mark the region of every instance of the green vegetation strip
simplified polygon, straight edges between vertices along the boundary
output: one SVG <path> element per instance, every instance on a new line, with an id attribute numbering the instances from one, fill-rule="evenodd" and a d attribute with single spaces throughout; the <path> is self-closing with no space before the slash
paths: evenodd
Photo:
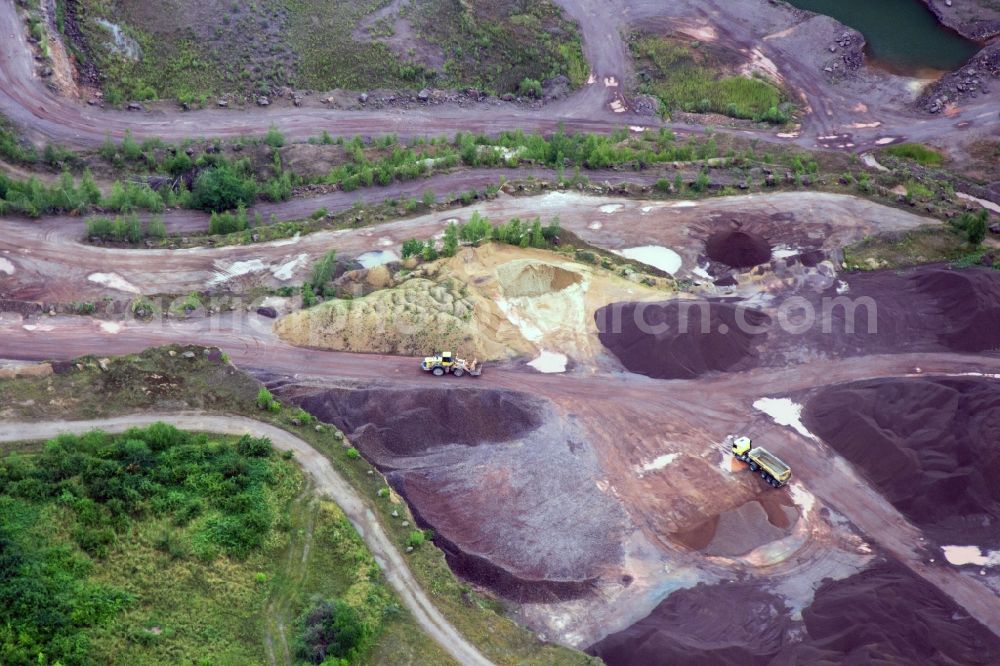
<path id="1" fill-rule="evenodd" d="M 4 664 L 167 663 L 265 663 L 261 648 L 269 601 L 280 596 L 288 600 L 283 609 L 290 623 L 299 615 L 292 647 L 298 659 L 318 664 L 317 655 L 354 661 L 362 660 L 401 609 L 357 533 L 334 504 L 310 500 L 301 471 L 288 456 L 278 456 L 267 439 L 220 437 L 184 432 L 162 423 L 112 436 L 97 431 L 81 436 L 63 435 L 47 443 L 39 453 L 6 455 L 0 462 L 0 579 L 0 660 Z M 308 537 L 313 543 L 299 565 L 284 559 L 303 515 L 308 518 Z M 336 610 L 334 618 L 321 611 L 328 607 Z"/>

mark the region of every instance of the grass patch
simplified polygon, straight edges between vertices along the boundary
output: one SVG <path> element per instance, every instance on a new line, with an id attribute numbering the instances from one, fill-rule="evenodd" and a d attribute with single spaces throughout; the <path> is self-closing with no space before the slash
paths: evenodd
<path id="1" fill-rule="evenodd" d="M 574 87 L 585 85 L 590 69 L 584 58 L 579 34 L 575 24 L 566 19 L 560 9 L 550 2 L 523 2 L 515 0 L 430 0 L 419 5 L 414 18 L 419 33 L 442 50 L 446 56 L 445 69 L 449 81 L 454 85 L 473 86 L 496 93 L 523 93 L 539 97 L 541 91 L 538 82 L 560 75 L 566 76 Z"/>
<path id="2" fill-rule="evenodd" d="M 884 153 L 898 158 L 910 160 L 925 166 L 939 166 L 943 160 L 943 155 L 936 150 L 923 144 L 915 143 L 903 143 L 890 146 L 884 149 Z"/>
<path id="3" fill-rule="evenodd" d="M 723 114 L 731 117 L 782 124 L 791 118 L 781 90 L 776 84 L 762 78 L 723 74 L 725 70 L 732 68 L 731 56 L 701 43 L 672 37 L 648 36 L 636 36 L 629 41 L 633 56 L 637 59 L 642 90 L 659 98 L 666 110 Z"/>
<path id="4" fill-rule="evenodd" d="M 868 270 L 900 268 L 928 263 L 955 261 L 968 254 L 973 250 L 966 241 L 965 234 L 950 226 L 928 226 L 901 233 L 872 236 L 844 249 L 844 266 L 849 270 Z"/>
<path id="5" fill-rule="evenodd" d="M 585 82 L 588 72 L 576 26 L 549 0 L 533 3 L 510 0 L 434 0 L 402 6 L 400 13 L 372 23 L 368 17 L 388 6 L 392 0 L 364 0 L 348 3 L 333 3 L 316 0 L 263 0 L 259 2 L 226 4 L 179 2 L 156 6 L 137 0 L 82 0 L 79 15 L 83 43 L 71 45 L 96 65 L 103 76 L 104 97 L 114 105 L 128 100 L 173 99 L 189 104 L 204 104 L 208 96 L 229 93 L 248 100 L 286 86 L 318 90 L 476 86 L 496 93 L 517 92 L 523 80 L 543 80 L 563 73 L 577 86 Z M 394 33 L 396 19 L 404 21 L 414 36 L 405 42 Z M 110 21 L 121 31 L 117 41 L 104 21 Z"/>

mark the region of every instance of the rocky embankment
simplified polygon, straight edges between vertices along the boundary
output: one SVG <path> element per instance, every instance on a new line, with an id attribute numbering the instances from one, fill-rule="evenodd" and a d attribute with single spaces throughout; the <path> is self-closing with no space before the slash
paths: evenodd
<path id="1" fill-rule="evenodd" d="M 987 46 L 974 57 L 962 68 L 945 76 L 937 82 L 928 87 L 918 101 L 918 106 L 931 113 L 939 113 L 945 110 L 949 105 L 988 94 L 993 90 L 1000 89 L 1000 41 Z"/>
<path id="2" fill-rule="evenodd" d="M 1000 6 L 992 0 L 959 0 L 959 5 L 950 0 L 923 0 L 941 24 L 957 32 L 967 38 L 977 41 L 984 41 L 1000 35 Z"/>

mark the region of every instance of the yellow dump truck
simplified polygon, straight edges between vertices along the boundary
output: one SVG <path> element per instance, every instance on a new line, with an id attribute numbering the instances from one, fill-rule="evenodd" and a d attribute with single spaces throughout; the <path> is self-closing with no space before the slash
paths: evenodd
<path id="1" fill-rule="evenodd" d="M 449 373 L 457 377 L 467 374 L 474 376 L 478 376 L 482 374 L 482 366 L 477 360 L 469 361 L 459 358 L 455 358 L 452 352 L 442 352 L 433 356 L 425 357 L 421 364 L 421 369 L 436 376 L 442 376 Z"/>
<path id="2" fill-rule="evenodd" d="M 762 447 L 753 447 L 751 439 L 745 436 L 732 438 L 732 454 L 738 459 L 747 463 L 753 472 L 759 472 L 761 477 L 770 485 L 776 488 L 784 486 L 791 477 L 791 471 L 788 465 L 783 462 L 779 458 Z"/>

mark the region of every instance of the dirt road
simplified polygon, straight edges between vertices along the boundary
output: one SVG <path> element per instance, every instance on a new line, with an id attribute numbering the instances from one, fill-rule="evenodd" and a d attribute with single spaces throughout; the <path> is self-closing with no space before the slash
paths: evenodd
<path id="1" fill-rule="evenodd" d="M 0 47 L 0 109 L 37 141 L 52 141 L 75 147 L 95 147 L 108 135 L 120 138 L 128 130 L 136 137 L 175 140 L 197 136 L 227 137 L 263 133 L 273 124 L 291 139 L 302 140 L 326 130 L 335 135 L 394 133 L 404 138 L 462 131 L 493 133 L 518 128 L 549 133 L 561 127 L 571 131 L 606 132 L 627 125 L 660 126 L 658 119 L 629 112 L 626 83 L 631 77 L 623 33 L 633 26 L 655 22 L 668 28 L 710 29 L 750 56 L 754 48 L 778 65 L 792 86 L 799 90 L 807 110 L 801 132 L 786 136 L 770 130 L 717 130 L 749 134 L 769 142 L 791 142 L 808 147 L 832 147 L 859 151 L 873 147 L 886 138 L 920 140 L 960 131 L 964 134 L 987 133 L 1000 122 L 994 110 L 1000 89 L 969 103 L 951 116 L 923 116 L 904 110 L 907 81 L 896 78 L 839 87 L 825 83 L 816 62 L 803 60 L 802 53 L 833 36 L 842 26 L 825 18 L 818 29 L 800 29 L 801 17 L 790 10 L 751 0 L 736 2 L 707 2 L 687 0 L 666 6 L 649 0 L 614 0 L 610 2 L 560 2 L 580 24 L 585 50 L 594 74 L 593 82 L 566 99 L 538 110 L 509 104 L 462 107 L 445 106 L 383 111 L 342 111 L 326 109 L 311 97 L 302 108 L 273 106 L 266 109 L 135 112 L 99 109 L 54 94 L 41 84 L 14 0 L 1 0 L 0 21 L 5 34 Z M 680 123 L 666 123 L 672 127 L 700 132 L 704 128 Z M 760 27 L 769 28 L 774 40 L 760 40 Z M 612 106 L 615 102 L 624 112 L 616 113 Z M 861 100 L 865 112 L 855 110 Z M 962 120 L 971 123 L 955 129 Z"/>
<path id="2" fill-rule="evenodd" d="M 572 192 L 552 192 L 534 197 L 502 197 L 460 210 L 436 212 L 365 228 L 318 232 L 298 238 L 230 247 L 171 250 L 116 249 L 83 243 L 80 218 L 62 216 L 35 221 L 0 219 L 0 255 L 8 272 L 0 272 L 0 297 L 52 302 L 96 301 L 103 297 L 130 298 L 137 294 L 176 294 L 238 286 L 240 276 L 273 286 L 298 284 L 310 270 L 315 260 L 333 248 L 345 260 L 374 250 L 400 250 L 406 238 L 428 239 L 441 232 L 449 220 L 466 220 L 476 211 L 496 222 L 541 217 L 543 224 L 557 218 L 561 225 L 589 242 L 613 250 L 649 245 L 661 245 L 682 256 L 682 265 L 678 276 L 689 276 L 698 266 L 704 239 L 713 228 L 737 217 L 755 216 L 766 220 L 777 215 L 771 239 L 772 243 L 835 249 L 875 233 L 903 230 L 936 221 L 851 196 L 815 192 L 763 194 L 751 197 L 731 196 L 699 201 L 661 201 L 587 196 Z M 272 210 L 302 214 L 301 208 L 325 205 L 334 210 L 346 204 L 340 192 L 327 196 L 289 202 Z M 181 225 L 200 218 L 187 210 L 166 216 Z M 120 280 L 114 284 L 99 278 L 114 273 Z"/>
<path id="3" fill-rule="evenodd" d="M 164 421 L 183 429 L 237 435 L 248 433 L 268 437 L 277 449 L 294 452 L 296 459 L 310 477 L 318 490 L 337 503 L 362 537 L 390 583 L 423 630 L 460 663 L 487 666 L 492 664 L 442 616 L 414 579 L 403 556 L 394 546 L 373 512 L 351 486 L 335 472 L 328 460 L 304 441 L 284 430 L 245 417 L 189 412 L 143 414 L 89 421 L 57 421 L 42 423 L 0 422 L 0 442 L 50 439 L 62 433 L 79 433 L 98 428 L 115 434 L 133 427 L 145 426 L 158 421 Z"/>

